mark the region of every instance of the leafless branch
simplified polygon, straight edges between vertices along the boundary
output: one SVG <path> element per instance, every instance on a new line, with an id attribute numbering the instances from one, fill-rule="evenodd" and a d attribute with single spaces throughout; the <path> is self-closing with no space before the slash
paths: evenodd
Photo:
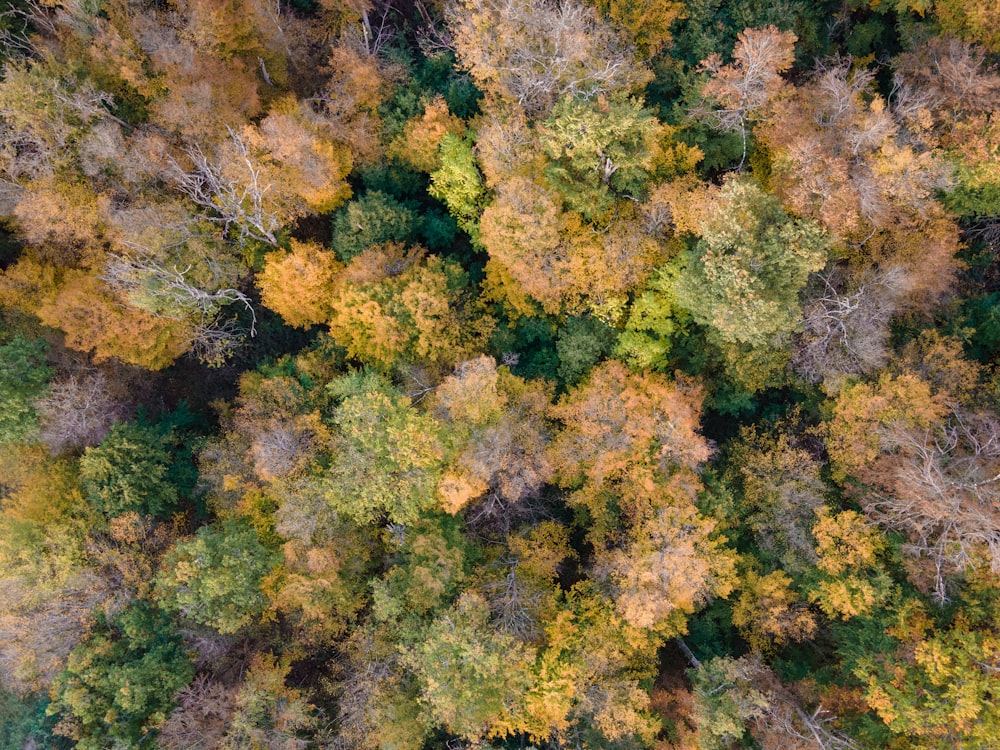
<path id="1" fill-rule="evenodd" d="M 231 143 L 234 148 L 241 179 L 237 180 L 227 175 L 220 166 L 209 161 L 199 145 L 188 147 L 187 155 L 193 166 L 192 171 L 187 171 L 171 158 L 171 176 L 177 189 L 199 206 L 208 211 L 206 219 L 221 224 L 228 235 L 234 228 L 240 241 L 255 240 L 278 246 L 277 233 L 281 225 L 276 216 L 266 205 L 266 197 L 271 188 L 270 184 L 262 184 L 260 166 L 256 164 L 243 137 L 232 128 L 228 128 Z"/>

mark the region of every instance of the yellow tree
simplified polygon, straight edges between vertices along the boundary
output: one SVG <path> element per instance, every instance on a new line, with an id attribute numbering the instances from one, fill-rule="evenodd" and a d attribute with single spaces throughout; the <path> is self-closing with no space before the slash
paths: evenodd
<path id="1" fill-rule="evenodd" d="M 456 262 L 426 255 L 421 247 L 406 248 L 397 242 L 373 247 L 354 257 L 335 281 L 329 323 L 331 335 L 346 349 L 350 357 L 387 371 L 405 362 L 439 366 L 451 365 L 474 351 L 483 337 L 492 329 L 492 320 L 486 315 L 477 315 L 468 276 Z"/>
<path id="2" fill-rule="evenodd" d="M 439 95 L 427 102 L 422 115 L 416 116 L 406 123 L 402 133 L 389 145 L 388 154 L 409 164 L 420 171 L 431 173 L 441 167 L 441 160 L 438 150 L 442 139 L 448 134 L 461 136 L 465 129 L 464 123 L 450 112 L 444 98 Z"/>
<path id="3" fill-rule="evenodd" d="M 336 276 L 344 268 L 334 253 L 312 242 L 301 242 L 292 238 L 289 251 L 275 251 L 266 255 L 264 269 L 258 274 L 256 279 L 264 305 L 281 315 L 286 324 L 304 328 L 328 321 L 331 316 L 331 303 Z"/>

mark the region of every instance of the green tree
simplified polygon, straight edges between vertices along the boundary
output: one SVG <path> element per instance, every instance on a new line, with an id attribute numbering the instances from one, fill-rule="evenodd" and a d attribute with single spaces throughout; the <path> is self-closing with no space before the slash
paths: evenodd
<path id="1" fill-rule="evenodd" d="M 672 361 L 668 357 L 678 340 L 686 337 L 691 315 L 677 304 L 674 289 L 677 270 L 677 263 L 670 263 L 654 272 L 645 290 L 638 294 L 631 305 L 624 329 L 618 338 L 614 354 L 625 361 L 634 369 L 663 371 L 669 367 Z"/>
<path id="2" fill-rule="evenodd" d="M 388 242 L 410 243 L 414 240 L 418 226 L 418 217 L 414 210 L 388 194 L 375 189 L 346 204 L 334 214 L 331 244 L 341 262 L 347 262 L 372 246 Z"/>
<path id="3" fill-rule="evenodd" d="M 170 470 L 173 463 L 168 436 L 155 428 L 138 422 L 114 425 L 98 447 L 86 449 L 80 460 L 81 485 L 87 498 L 96 509 L 110 517 L 119 516 L 133 511 L 152 516 L 165 516 L 175 508 L 178 498 L 178 490 L 171 481 Z"/>
<path id="4" fill-rule="evenodd" d="M 157 726 L 165 720 L 174 703 L 174 695 L 192 679 L 194 670 L 180 637 L 174 630 L 169 618 L 150 604 L 139 601 L 126 608 L 110 623 L 102 615 L 88 637 L 71 653 L 66 670 L 57 677 L 53 686 L 55 700 L 48 710 L 53 713 L 59 711 L 71 717 L 80 735 L 76 747 L 82 750 L 103 750 L 110 746 L 151 747 Z"/>
<path id="5" fill-rule="evenodd" d="M 475 241 L 478 237 L 478 221 L 486 202 L 487 194 L 482 177 L 476 164 L 471 143 L 466 139 L 449 132 L 442 139 L 438 148 L 441 163 L 439 168 L 431 174 L 431 184 L 427 191 L 432 195 L 444 201 L 459 227 Z"/>
<path id="6" fill-rule="evenodd" d="M 819 226 L 811 222 L 791 219 L 781 207 L 780 202 L 748 180 L 736 179 L 726 183 L 709 209 L 700 231 L 701 240 L 684 255 L 685 264 L 676 281 L 675 291 L 678 304 L 689 310 L 696 321 L 707 326 L 725 342 L 767 345 L 790 333 L 802 314 L 798 297 L 810 274 L 826 264 L 830 241 Z"/>
<path id="7" fill-rule="evenodd" d="M 605 323 L 591 316 L 570 317 L 559 331 L 556 342 L 556 348 L 559 359 L 558 376 L 568 385 L 575 385 L 586 376 L 597 363 L 610 353 L 615 344 L 617 332 Z"/>
<path id="8" fill-rule="evenodd" d="M 490 606 L 481 596 L 467 591 L 455 605 L 432 622 L 417 645 L 405 656 L 405 661 L 415 672 L 421 685 L 422 696 L 435 720 L 452 732 L 474 741 L 492 735 L 503 735 L 519 717 L 521 703 L 530 685 L 528 667 L 534 660 L 533 652 L 507 634 L 498 633 L 490 626 Z"/>
<path id="9" fill-rule="evenodd" d="M 178 612 L 195 622 L 212 627 L 224 634 L 234 633 L 257 622 L 265 607 L 265 599 L 261 589 L 262 580 L 277 566 L 278 556 L 263 546 L 255 530 L 240 523 L 230 521 L 219 525 L 201 527 L 194 537 L 179 542 L 166 557 L 156 580 L 156 590 L 162 605 L 169 610 Z"/>
<path id="10" fill-rule="evenodd" d="M 0 348 L 0 443 L 21 441 L 37 431 L 37 420 L 33 401 L 44 395 L 45 389 L 53 370 L 44 364 L 44 354 L 48 344 L 42 339 L 32 341 L 18 336 Z"/>
<path id="11" fill-rule="evenodd" d="M 547 178 L 560 193 L 569 208 L 592 220 L 600 217 L 612 208 L 616 195 L 639 195 L 645 185 L 664 130 L 650 109 L 643 108 L 641 100 L 618 95 L 593 101 L 577 98 L 561 100 L 549 116 L 539 127 L 540 145 L 552 161 L 546 171 Z"/>
<path id="12" fill-rule="evenodd" d="M 725 656 L 714 658 L 702 664 L 690 673 L 693 686 L 696 724 L 698 728 L 698 746 L 700 750 L 724 750 L 743 737 L 746 732 L 746 722 L 762 718 L 769 712 L 771 702 L 767 694 L 761 691 L 757 682 L 762 666 L 757 657 L 749 656 L 737 659 Z"/>
<path id="13" fill-rule="evenodd" d="M 437 503 L 434 490 L 440 474 L 443 455 L 439 426 L 433 418 L 416 410 L 408 398 L 379 376 L 372 374 L 356 374 L 343 377 L 330 385 L 331 393 L 342 399 L 334 415 L 337 431 L 332 443 L 334 449 L 330 466 L 323 478 L 323 491 L 335 509 L 360 523 L 371 523 L 384 514 L 395 523 L 412 523 L 422 511 L 432 509 Z"/>

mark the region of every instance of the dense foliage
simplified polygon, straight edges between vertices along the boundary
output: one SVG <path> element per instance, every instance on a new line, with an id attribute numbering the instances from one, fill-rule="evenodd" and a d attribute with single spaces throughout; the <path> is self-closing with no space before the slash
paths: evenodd
<path id="1" fill-rule="evenodd" d="M 1000 11 L 981 0 L 91 0 L 9 0 L 0 6 L 0 746 L 217 750 L 559 750 L 993 750 L 1000 742 Z"/>

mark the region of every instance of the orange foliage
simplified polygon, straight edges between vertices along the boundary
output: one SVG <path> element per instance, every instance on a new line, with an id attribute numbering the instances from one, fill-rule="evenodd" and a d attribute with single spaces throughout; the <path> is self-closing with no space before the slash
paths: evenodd
<path id="1" fill-rule="evenodd" d="M 513 375 L 505 368 L 498 368 L 493 358 L 482 356 L 458 365 L 455 373 L 444 380 L 435 391 L 432 409 L 451 424 L 454 456 L 437 490 L 447 512 L 455 513 L 487 492 L 492 501 L 516 503 L 536 494 L 551 477 L 552 468 L 544 451 L 550 436 L 545 417 L 552 395 L 550 386 L 543 381 L 525 381 Z"/>
<path id="2" fill-rule="evenodd" d="M 725 597 L 733 590 L 736 577 L 736 556 L 718 539 L 711 538 L 717 522 L 700 516 L 693 504 L 693 497 L 674 498 L 677 504 L 660 507 L 651 518 L 636 525 L 630 532 L 628 545 L 599 553 L 597 564 L 611 579 L 618 611 L 633 627 L 655 629 L 666 638 L 686 631 L 685 619 L 713 595 Z"/>
<path id="3" fill-rule="evenodd" d="M 687 380 L 672 381 L 659 374 L 632 374 L 619 362 L 610 360 L 595 368 L 585 382 L 565 396 L 552 410 L 552 415 L 566 425 L 553 444 L 551 456 L 560 480 L 564 485 L 572 485 L 586 478 L 598 485 L 643 465 L 694 467 L 708 459 L 710 452 L 708 444 L 698 432 L 702 398 L 701 389 Z"/>
<path id="4" fill-rule="evenodd" d="M 438 146 L 446 134 L 462 135 L 466 127 L 461 120 L 450 113 L 444 98 L 439 95 L 426 104 L 423 114 L 408 121 L 404 127 L 403 133 L 394 140 L 387 151 L 388 155 L 406 162 L 418 170 L 429 173 L 439 169 L 441 165 Z"/>
<path id="5" fill-rule="evenodd" d="M 276 251 L 265 256 L 265 269 L 256 277 L 263 303 L 281 316 L 288 325 L 305 328 L 330 319 L 334 280 L 343 267 L 332 252 L 312 242 L 302 242 L 292 239 L 290 252 Z"/>
<path id="6" fill-rule="evenodd" d="M 506 299 L 514 309 L 530 314 L 525 298 L 530 298 L 550 314 L 581 312 L 588 309 L 603 317 L 614 319 L 623 311 L 628 293 L 644 284 L 655 265 L 663 260 L 662 250 L 658 243 L 644 233 L 635 221 L 632 209 L 624 207 L 619 222 L 603 233 L 597 232 L 576 213 L 563 211 L 558 195 L 529 178 L 511 177 L 498 188 L 496 201 L 484 210 L 480 224 L 480 240 L 490 254 L 487 287 L 496 299 Z"/>
<path id="7" fill-rule="evenodd" d="M 327 213 L 351 196 L 351 191 L 345 180 L 351 168 L 351 156 L 344 147 L 333 140 L 333 130 L 317 119 L 308 109 L 289 97 L 276 103 L 267 116 L 260 124 L 257 131 L 262 145 L 278 166 L 271 178 L 275 183 L 273 189 L 300 195 L 310 212 Z"/>
<path id="8" fill-rule="evenodd" d="M 44 302 L 37 311 L 38 318 L 47 325 L 64 330 L 68 347 L 93 353 L 95 361 L 115 358 L 153 370 L 165 368 L 186 350 L 190 343 L 190 332 L 184 322 L 156 317 L 146 312 L 125 306 L 109 294 L 95 277 L 79 271 L 67 271 L 63 285 L 55 295 Z"/>

